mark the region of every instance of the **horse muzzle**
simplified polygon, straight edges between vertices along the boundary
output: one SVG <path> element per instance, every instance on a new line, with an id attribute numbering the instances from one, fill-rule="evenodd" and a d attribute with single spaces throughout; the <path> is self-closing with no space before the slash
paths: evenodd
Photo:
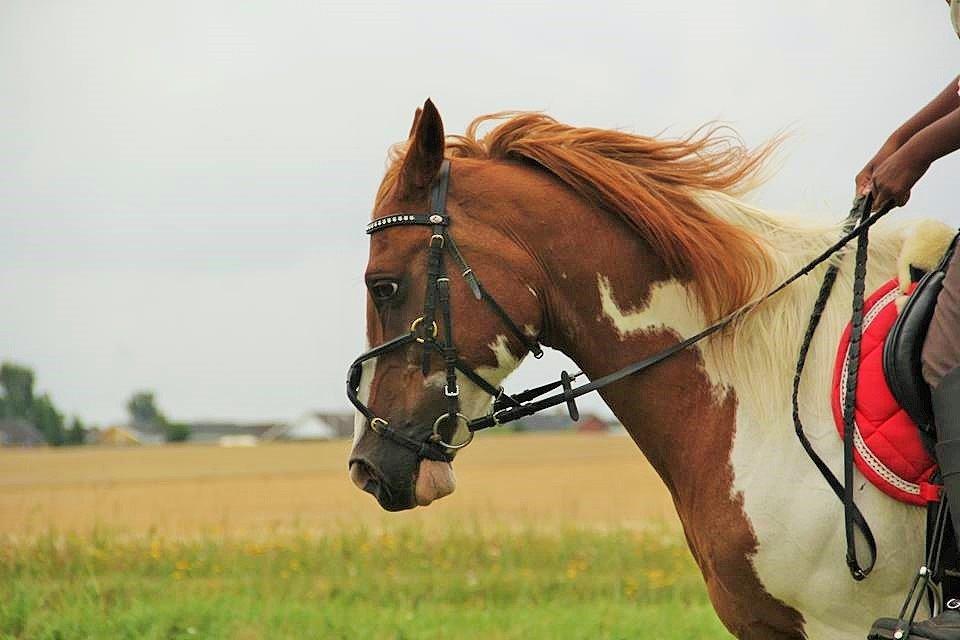
<path id="1" fill-rule="evenodd" d="M 360 489 L 374 496 L 381 507 L 386 511 L 395 512 L 414 508 L 417 504 L 414 485 L 411 479 L 401 483 L 391 483 L 368 461 L 361 457 L 350 459 L 349 467 L 351 480 Z"/>

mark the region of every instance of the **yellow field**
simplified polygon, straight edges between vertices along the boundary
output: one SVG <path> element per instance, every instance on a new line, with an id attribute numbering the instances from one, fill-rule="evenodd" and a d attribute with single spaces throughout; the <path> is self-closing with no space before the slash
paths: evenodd
<path id="1" fill-rule="evenodd" d="M 209 533 L 246 536 L 289 531 L 323 531 L 361 523 L 374 527 L 465 524 L 479 527 L 583 525 L 602 527 L 640 527 L 650 524 L 677 523 L 670 496 L 634 444 L 626 437 L 566 434 L 554 435 L 483 435 L 457 458 L 458 491 L 428 508 L 397 514 L 383 513 L 372 498 L 356 489 L 347 478 L 346 463 L 350 443 L 346 441 L 298 444 L 271 444 L 247 449 L 192 445 L 119 449 L 89 447 L 53 450 L 0 450 L 0 534 L 20 538 L 50 531 L 88 532 L 97 527 L 126 534 L 154 533 L 190 537 Z"/>

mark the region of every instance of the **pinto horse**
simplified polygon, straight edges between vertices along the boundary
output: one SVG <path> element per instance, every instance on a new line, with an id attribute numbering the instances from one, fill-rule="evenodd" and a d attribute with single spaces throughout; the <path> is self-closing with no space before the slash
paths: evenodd
<path id="1" fill-rule="evenodd" d="M 431 186 L 442 166 L 449 166 L 449 233 L 473 270 L 522 333 L 569 356 L 593 380 L 671 345 L 757 298 L 838 239 L 841 226 L 773 216 L 738 199 L 755 185 L 775 142 L 751 151 L 722 128 L 706 128 L 686 138 L 668 140 L 561 124 L 540 113 L 499 114 L 476 119 L 462 136 L 446 136 L 437 109 L 429 100 L 417 114 L 407 142 L 393 148 L 390 166 L 377 195 L 373 218 L 428 209 Z M 738 638 L 863 638 L 875 618 L 896 612 L 923 553 L 924 511 L 888 498 L 855 472 L 855 500 L 874 530 L 880 554 L 875 571 L 863 582 L 853 582 L 845 566 L 842 508 L 794 435 L 790 396 L 797 353 L 825 265 L 737 320 L 733 326 L 645 372 L 604 388 L 600 393 L 667 486 L 719 619 Z M 429 230 L 422 226 L 402 225 L 372 235 L 367 270 L 367 338 L 374 346 L 407 332 L 425 307 Z M 448 408 L 443 357 L 436 352 L 423 363 L 422 348 L 415 341 L 364 362 L 358 393 L 361 401 L 399 433 L 421 440 Z M 450 461 L 426 458 L 379 433 L 367 416 L 358 413 L 350 466 L 351 479 L 391 511 L 427 505 L 455 490 Z M 854 256 L 840 257 L 840 275 L 810 350 L 800 396 L 800 410 L 813 446 L 837 476 L 842 473 L 842 449 L 828 404 L 834 351 L 849 315 Z M 529 346 L 474 294 L 457 269 L 449 275 L 449 310 L 455 321 L 449 339 L 464 362 L 494 387 L 519 365 Z M 908 226 L 884 224 L 871 233 L 868 292 L 893 276 Z M 460 375 L 459 411 L 470 419 L 489 413 L 489 394 Z M 485 136 L 477 132 L 483 124 L 495 125 Z"/>

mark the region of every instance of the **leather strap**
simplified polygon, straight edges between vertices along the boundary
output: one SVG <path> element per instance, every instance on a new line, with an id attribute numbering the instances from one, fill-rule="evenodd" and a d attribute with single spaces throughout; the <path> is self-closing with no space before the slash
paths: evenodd
<path id="1" fill-rule="evenodd" d="M 843 444 L 844 476 L 844 489 L 843 498 L 846 545 L 846 562 L 854 580 L 863 580 L 872 570 L 876 561 L 876 543 L 871 534 L 867 539 L 871 554 L 870 560 L 866 567 L 860 565 L 856 552 L 855 513 L 859 513 L 854 501 L 854 452 L 856 396 L 860 359 L 866 274 L 868 256 L 869 234 L 865 228 L 857 237 L 855 269 L 854 273 L 851 330 L 846 363 L 847 369 L 847 379 L 843 410 L 844 433 Z M 860 222 L 865 221 L 869 214 L 872 203 L 872 196 L 863 197 L 859 214 Z M 860 521 L 866 523 L 860 515 Z M 870 527 L 864 527 L 865 533 Z"/>

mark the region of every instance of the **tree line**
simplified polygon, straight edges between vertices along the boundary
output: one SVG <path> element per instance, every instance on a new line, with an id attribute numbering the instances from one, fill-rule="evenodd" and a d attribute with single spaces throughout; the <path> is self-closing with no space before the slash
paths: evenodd
<path id="1" fill-rule="evenodd" d="M 22 419 L 33 425 L 50 446 L 80 445 L 85 443 L 90 430 L 78 416 L 72 416 L 68 422 L 63 412 L 59 411 L 48 393 L 37 394 L 35 390 L 35 375 L 33 370 L 26 366 L 7 361 L 0 364 L 0 418 L 15 418 Z M 157 406 L 153 391 L 137 391 L 126 404 L 131 426 L 140 431 L 162 435 L 167 442 L 175 442 L 189 439 L 190 429 L 188 425 L 169 420 Z"/>

